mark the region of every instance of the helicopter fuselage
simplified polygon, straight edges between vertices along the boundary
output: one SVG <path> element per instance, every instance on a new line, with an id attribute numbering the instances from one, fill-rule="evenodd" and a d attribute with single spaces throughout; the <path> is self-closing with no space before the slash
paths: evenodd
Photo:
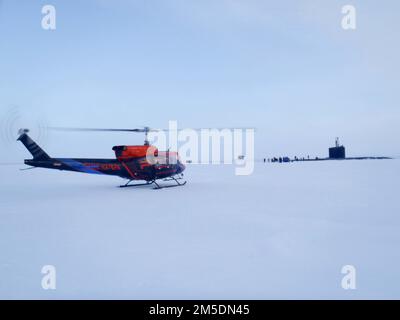
<path id="1" fill-rule="evenodd" d="M 139 180 L 152 181 L 180 174 L 185 170 L 185 166 L 178 160 L 174 163 L 150 164 L 144 156 L 143 158 L 135 158 L 121 161 L 117 159 L 101 159 L 79 158 L 53 158 L 40 160 L 32 159 L 28 159 L 24 161 L 25 164 L 30 166 L 50 169 L 54 169 L 92 174 L 98 174 L 118 176 L 130 180 Z"/>

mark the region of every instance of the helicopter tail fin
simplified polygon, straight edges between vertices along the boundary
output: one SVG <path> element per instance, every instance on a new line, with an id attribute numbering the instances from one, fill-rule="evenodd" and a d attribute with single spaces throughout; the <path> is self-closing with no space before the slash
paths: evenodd
<path id="1" fill-rule="evenodd" d="M 20 129 L 19 132 L 19 136 L 17 140 L 17 141 L 21 141 L 28 150 L 32 155 L 35 160 L 46 160 L 50 159 L 50 156 L 33 141 L 28 135 L 29 130 L 25 129 Z"/>

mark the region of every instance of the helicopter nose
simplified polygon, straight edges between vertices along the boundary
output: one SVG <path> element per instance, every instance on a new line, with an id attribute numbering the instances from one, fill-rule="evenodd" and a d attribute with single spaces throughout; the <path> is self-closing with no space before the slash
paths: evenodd
<path id="1" fill-rule="evenodd" d="M 183 172 L 184 171 L 186 167 L 185 166 L 182 162 L 179 162 L 178 164 L 178 168 L 177 172 L 178 174 Z"/>

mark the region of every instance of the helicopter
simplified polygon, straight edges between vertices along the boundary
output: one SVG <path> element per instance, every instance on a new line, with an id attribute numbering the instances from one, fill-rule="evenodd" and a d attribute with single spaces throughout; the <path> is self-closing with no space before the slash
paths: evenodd
<path id="1" fill-rule="evenodd" d="M 41 168 L 64 170 L 92 174 L 97 174 L 117 176 L 128 180 L 126 184 L 120 185 L 121 188 L 148 185 L 153 185 L 154 189 L 158 189 L 182 186 L 186 184 L 186 181 L 181 182 L 185 166 L 181 161 L 177 152 L 165 151 L 160 151 L 154 146 L 150 145 L 148 138 L 148 133 L 152 131 L 158 131 L 163 129 L 154 129 L 148 127 L 133 129 L 113 129 L 91 128 L 51 128 L 49 129 L 63 131 L 128 132 L 145 133 L 145 140 L 143 145 L 118 145 L 111 148 L 115 153 L 116 159 L 65 158 L 51 158 L 28 134 L 30 129 L 19 129 L 17 141 L 23 142 L 22 143 L 32 155 L 34 159 L 24 159 L 25 164 L 32 167 L 27 169 Z M 159 183 L 160 180 L 173 182 L 173 184 L 163 185 Z M 144 183 L 131 183 L 134 181 L 144 181 Z"/>

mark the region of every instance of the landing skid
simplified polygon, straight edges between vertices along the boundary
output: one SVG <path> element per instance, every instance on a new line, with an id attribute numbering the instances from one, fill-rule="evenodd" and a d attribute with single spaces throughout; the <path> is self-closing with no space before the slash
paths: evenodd
<path id="1" fill-rule="evenodd" d="M 184 186 L 187 182 L 188 181 L 185 181 L 182 183 L 177 180 L 181 179 L 183 178 L 177 178 L 171 177 L 170 179 L 166 180 L 165 179 L 162 181 L 175 181 L 176 183 L 177 184 L 167 185 L 163 186 L 158 184 L 156 181 L 152 182 L 156 185 L 155 186 L 153 189 L 159 189 L 168 188 Z"/>
<path id="2" fill-rule="evenodd" d="M 183 174 L 179 174 L 181 175 L 175 177 L 171 177 L 163 179 L 163 181 L 171 181 L 182 180 L 183 178 Z"/>
<path id="3" fill-rule="evenodd" d="M 126 184 L 118 186 L 121 188 L 132 187 L 136 187 L 140 186 L 149 185 L 153 183 L 153 182 L 150 181 L 150 182 L 135 184 L 131 184 L 129 183 L 133 181 L 134 180 L 129 180 Z"/>
<path id="4" fill-rule="evenodd" d="M 129 180 L 126 184 L 118 186 L 121 188 L 134 187 L 149 185 L 154 184 L 154 188 L 152 189 L 158 190 L 156 189 L 161 189 L 175 187 L 184 186 L 187 182 L 188 181 L 181 182 L 177 181 L 182 179 L 181 175 L 180 177 L 174 178 L 176 177 L 172 177 L 165 179 L 162 180 L 165 181 L 175 181 L 176 183 L 177 184 L 167 185 L 160 185 L 160 184 L 156 182 L 156 180 L 145 182 L 147 183 L 129 184 L 134 180 Z"/>

